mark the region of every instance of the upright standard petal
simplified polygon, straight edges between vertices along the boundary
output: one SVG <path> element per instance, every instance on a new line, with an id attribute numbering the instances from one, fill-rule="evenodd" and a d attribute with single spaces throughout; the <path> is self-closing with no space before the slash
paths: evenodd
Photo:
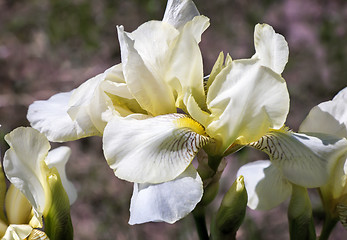
<path id="1" fill-rule="evenodd" d="M 258 24 L 255 26 L 254 37 L 254 41 L 256 53 L 252 58 L 259 58 L 262 65 L 268 67 L 278 74 L 282 73 L 288 60 L 289 51 L 287 42 L 283 36 L 277 33 L 275 33 L 274 29 L 270 26 L 266 24 Z"/>
<path id="2" fill-rule="evenodd" d="M 131 199 L 129 224 L 139 224 L 147 222 L 158 222 L 165 221 L 163 222 L 173 223 L 181 219 L 190 213 L 201 199 L 203 194 L 203 186 L 201 178 L 193 166 L 191 164 L 183 173 L 173 180 L 171 181 L 158 184 L 149 184 L 145 183 L 143 184 L 135 183 L 134 188 L 133 195 Z"/>
<path id="3" fill-rule="evenodd" d="M 178 31 L 168 24 L 156 21 L 152 21 L 144 24 L 131 34 L 124 32 L 123 27 L 118 27 L 118 34 L 120 45 L 124 77 L 129 90 L 141 107 L 153 115 L 157 115 L 175 112 L 176 110 L 173 92 L 164 80 L 165 78 L 164 74 L 167 67 L 168 57 L 167 58 L 168 51 L 172 42 L 178 34 Z"/>
<path id="4" fill-rule="evenodd" d="M 291 194 L 292 189 L 292 185 L 282 174 L 280 169 L 273 165 L 267 160 L 261 160 L 253 162 L 243 165 L 238 171 L 237 176 L 243 176 L 248 196 L 248 205 L 251 209 L 264 210 L 268 210 L 274 208 L 288 198 Z"/>
<path id="5" fill-rule="evenodd" d="M 203 64 L 202 57 L 198 43 L 200 42 L 202 33 L 206 30 L 209 25 L 209 18 L 202 16 L 198 16 L 184 26 L 177 40 L 170 56 L 168 72 L 166 76 L 168 82 L 177 93 L 176 106 L 183 109 L 187 104 L 188 96 L 192 95 L 200 106 L 206 109 L 205 93 L 203 83 Z"/>
<path id="6" fill-rule="evenodd" d="M 169 114 L 140 120 L 136 119 L 116 117 L 108 123 L 105 129 L 103 139 L 103 146 L 105 158 L 117 177 L 131 182 L 142 183 L 159 183 L 169 181 L 174 179 L 178 176 L 188 167 L 198 150 L 207 143 L 208 139 L 204 134 L 204 130 L 201 125 L 185 115 L 181 114 Z"/>
<path id="7" fill-rule="evenodd" d="M 163 22 L 166 22 L 174 26 L 175 28 L 180 29 L 189 21 L 193 19 L 196 16 L 200 15 L 193 1 L 189 0 L 168 0 L 166 8 L 163 19 Z"/>
<path id="8" fill-rule="evenodd" d="M 86 112 L 81 113 L 80 118 L 84 118 L 85 116 L 86 121 L 80 122 L 75 121 L 70 117 L 68 113 L 70 97 L 72 96 L 72 92 L 59 93 L 53 96 L 47 100 L 36 101 L 30 105 L 28 110 L 27 117 L 32 127 L 38 130 L 42 133 L 45 134 L 48 139 L 53 142 L 61 142 L 70 141 L 89 136 L 96 135 L 100 134 L 98 130 L 94 128 L 92 122 L 88 120 L 89 118 L 86 114 Z"/>
<path id="9" fill-rule="evenodd" d="M 39 216 L 43 213 L 45 206 L 45 199 L 44 180 L 41 171 L 41 163 L 47 155 L 50 148 L 50 145 L 46 137 L 35 129 L 20 127 L 5 136 L 5 139 L 11 148 L 5 152 L 3 164 L 5 173 L 10 182 L 23 193 L 35 210 L 36 214 Z"/>
<path id="10" fill-rule="evenodd" d="M 271 131 L 260 139 L 259 141 L 250 145 L 268 154 L 274 165 L 281 169 L 284 176 L 293 183 L 304 187 L 311 188 L 319 187 L 327 183 L 330 171 L 335 164 L 337 160 L 347 152 L 347 140 L 343 138 L 339 138 L 331 135 L 321 134 L 312 134 L 308 135 L 284 131 L 280 130 L 281 131 Z"/>
<path id="11" fill-rule="evenodd" d="M 61 181 L 64 188 L 69 198 L 70 204 L 71 205 L 77 198 L 77 192 L 73 184 L 68 180 L 66 175 L 65 166 L 71 154 L 71 149 L 68 147 L 63 146 L 49 151 L 45 161 L 47 165 L 50 169 L 54 167 L 56 168 L 60 176 Z"/>
<path id="12" fill-rule="evenodd" d="M 300 132 L 317 132 L 324 133 L 347 138 L 347 107 L 346 109 L 347 101 L 347 88 L 343 88 L 333 99 L 334 100 L 324 102 L 312 108 L 308 115 L 305 119 L 301 125 L 299 129 Z"/>
<path id="13" fill-rule="evenodd" d="M 257 140 L 272 128 L 278 129 L 282 127 L 286 119 L 289 109 L 289 96 L 286 84 L 283 78 L 266 67 L 262 66 L 260 62 L 254 59 L 233 61 L 218 74 L 208 90 L 207 97 L 207 106 L 211 113 L 210 123 L 206 129 L 208 135 L 214 137 L 221 143 L 220 149 L 221 155 L 232 144 L 236 141 L 243 145 Z"/>

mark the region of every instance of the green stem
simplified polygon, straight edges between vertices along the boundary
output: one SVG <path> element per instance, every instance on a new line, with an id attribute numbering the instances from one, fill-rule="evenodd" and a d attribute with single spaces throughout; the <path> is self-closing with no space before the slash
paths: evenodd
<path id="1" fill-rule="evenodd" d="M 210 168 L 215 172 L 213 173 L 216 173 L 223 157 L 217 156 L 210 156 L 209 154 L 208 159 L 208 164 Z"/>
<path id="2" fill-rule="evenodd" d="M 192 212 L 195 222 L 198 234 L 200 240 L 209 240 L 208 232 L 207 230 L 205 216 L 205 208 L 202 206 L 197 205 L 193 212 Z"/>
<path id="3" fill-rule="evenodd" d="M 321 234 L 319 238 L 319 240 L 328 240 L 329 237 L 336 224 L 338 221 L 338 219 L 334 218 L 330 218 L 332 217 L 328 214 L 327 213 L 326 217 Z"/>

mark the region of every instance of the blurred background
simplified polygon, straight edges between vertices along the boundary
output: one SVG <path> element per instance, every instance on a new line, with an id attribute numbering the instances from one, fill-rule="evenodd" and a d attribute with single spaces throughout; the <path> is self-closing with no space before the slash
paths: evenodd
<path id="1" fill-rule="evenodd" d="M 124 25 L 126 31 L 132 31 L 145 21 L 162 18 L 167 2 L 162 0 L 101 0 L 97 1 L 85 0 L 26 0 L 0 0 L 0 119 L 1 149 L 2 155 L 8 147 L 3 140 L 3 136 L 15 128 L 21 126 L 29 126 L 26 116 L 28 106 L 35 100 L 46 99 L 59 92 L 72 90 L 89 78 L 120 62 L 120 54 L 115 25 Z M 291 98 L 291 109 L 286 124 L 295 131 L 311 108 L 321 102 L 331 99 L 336 93 L 347 85 L 347 2 L 343 0 L 305 0 L 261 0 L 256 1 L 244 0 L 196 0 L 195 2 L 201 14 L 208 16 L 212 24 L 203 35 L 200 46 L 203 54 L 205 73 L 209 73 L 220 51 L 230 54 L 234 59 L 251 57 L 254 53 L 253 34 L 255 23 L 268 23 L 288 41 L 290 52 L 289 61 L 283 75 L 286 80 Z M 103 158 L 100 138 L 94 137 L 64 144 L 72 148 L 72 155 L 67 169 L 69 177 L 78 189 L 79 197 L 71 209 L 76 240 L 143 239 L 197 239 L 193 218 L 189 216 L 173 225 L 162 223 L 151 223 L 134 226 L 128 225 L 130 199 L 132 192 L 132 184 L 117 179 Z M 238 234 L 238 239 L 289 239 L 286 209 L 288 201 L 268 212 L 253 211 L 248 208 L 246 219 Z M 252 149 L 245 149 L 230 157 L 222 178 L 221 196 L 231 185 L 234 180 L 237 168 L 248 161 L 266 157 Z M 317 193 L 312 191 L 312 200 L 318 233 L 321 226 L 323 214 Z M 346 239 L 347 233 L 339 222 L 330 239 Z M 219 204 L 222 197 L 218 197 L 209 209 L 209 216 L 213 213 Z M 55 148 L 59 144 L 52 144 Z"/>

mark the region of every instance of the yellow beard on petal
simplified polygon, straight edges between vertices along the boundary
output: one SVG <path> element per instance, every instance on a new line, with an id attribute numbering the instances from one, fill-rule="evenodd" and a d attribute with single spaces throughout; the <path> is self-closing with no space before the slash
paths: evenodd
<path id="1" fill-rule="evenodd" d="M 191 118 L 187 117 L 182 117 L 184 118 L 179 118 L 174 121 L 175 125 L 179 128 L 189 128 L 196 133 L 200 135 L 207 136 L 206 132 L 205 131 L 201 124 L 195 121 Z"/>

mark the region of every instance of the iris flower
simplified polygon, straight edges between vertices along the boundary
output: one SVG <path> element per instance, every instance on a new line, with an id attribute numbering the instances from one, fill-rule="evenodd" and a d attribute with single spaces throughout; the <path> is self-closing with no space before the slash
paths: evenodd
<path id="1" fill-rule="evenodd" d="M 347 137 L 347 88 L 343 88 L 331 101 L 324 102 L 314 107 L 300 126 L 300 131 L 307 132 L 318 132 L 332 135 L 346 139 Z M 344 227 L 347 229 L 347 153 L 343 154 L 335 162 L 331 168 L 329 179 L 327 183 L 319 188 L 320 193 L 326 213 L 330 217 L 332 221 L 340 220 Z"/>
<path id="2" fill-rule="evenodd" d="M 309 114 L 300 127 L 300 133 L 295 133 L 286 129 L 279 131 L 272 131 L 251 145 L 265 152 L 270 156 L 270 160 L 255 161 L 242 166 L 238 172 L 238 175 L 243 175 L 245 179 L 245 183 L 249 198 L 248 202 L 248 206 L 253 209 L 267 210 L 276 206 L 288 198 L 292 192 L 292 184 L 308 188 L 316 188 L 320 187 L 323 199 L 336 213 L 336 206 L 341 203 L 341 210 L 346 204 L 343 199 L 346 194 L 346 170 L 344 167 L 347 156 L 346 123 L 346 88 L 331 101 L 322 103 L 312 109 Z M 341 214 L 346 216 L 346 212 Z"/>
<path id="3" fill-rule="evenodd" d="M 42 216 L 47 214 L 50 210 L 52 203 L 51 181 L 55 181 L 56 178 L 61 179 L 62 184 L 69 198 L 70 204 L 74 202 L 77 196 L 75 188 L 70 181 L 66 178 L 65 169 L 65 165 L 70 155 L 70 149 L 67 147 L 60 147 L 50 151 L 50 145 L 46 137 L 35 129 L 20 127 L 5 136 L 5 140 L 9 144 L 10 148 L 5 152 L 3 164 L 4 171 L 11 184 L 6 193 L 5 177 L 1 173 L 1 189 L 0 204 L 5 204 L 6 216 L 1 210 L 0 219 L 0 234 L 5 240 L 14 239 L 25 239 L 30 235 L 46 236 L 44 233 L 36 228 L 43 228 Z"/>
<path id="4" fill-rule="evenodd" d="M 220 54 L 207 81 L 204 81 L 202 56 L 198 45 L 201 39 L 201 35 L 209 25 L 208 18 L 200 15 L 193 2 L 189 0 L 169 0 L 162 21 L 148 21 L 131 33 L 124 31 L 122 26 L 117 27 L 122 63 L 89 80 L 70 93 L 60 93 L 45 101 L 37 101 L 29 107 L 28 118 L 32 126 L 45 134 L 51 141 L 68 141 L 92 135 L 102 135 L 105 158 L 117 177 L 134 183 L 134 190 L 130 210 L 130 224 L 156 221 L 175 222 L 193 210 L 202 197 L 203 191 L 202 180 L 191 162 L 199 150 L 204 147 L 209 155 L 221 158 L 231 152 L 234 147 L 242 146 L 258 140 L 271 129 L 280 129 L 284 124 L 289 108 L 289 97 L 285 81 L 281 76 L 288 59 L 288 46 L 283 36 L 274 32 L 271 26 L 264 24 L 257 24 L 254 36 L 256 53 L 251 59 L 232 60 L 228 54 L 224 61 L 224 54 Z"/>

